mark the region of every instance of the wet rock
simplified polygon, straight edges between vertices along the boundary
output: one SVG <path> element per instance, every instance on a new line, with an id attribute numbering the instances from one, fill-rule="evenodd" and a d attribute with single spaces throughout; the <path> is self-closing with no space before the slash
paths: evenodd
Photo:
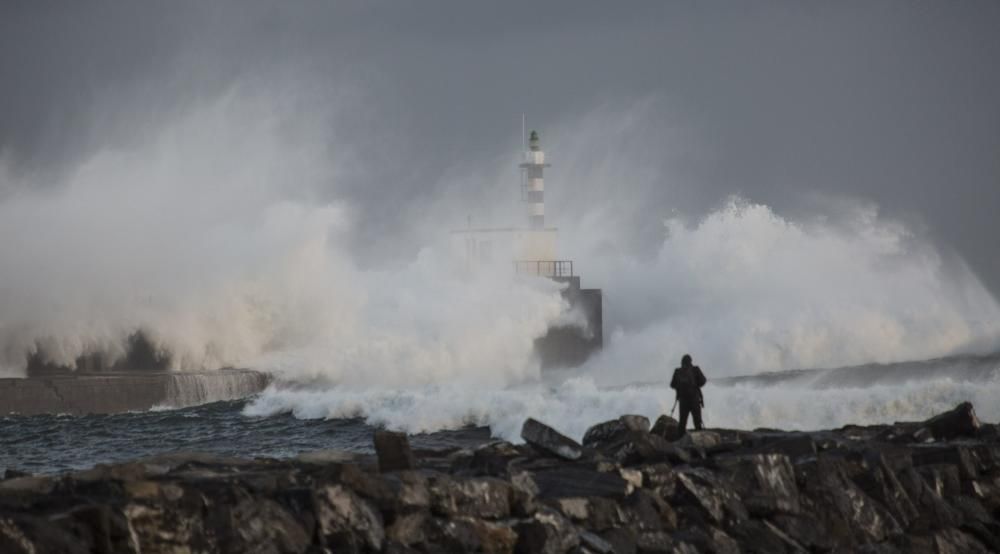
<path id="1" fill-rule="evenodd" d="M 800 497 L 794 471 L 788 457 L 782 454 L 758 454 L 739 456 L 721 457 L 714 460 L 714 466 L 730 477 L 733 488 L 741 497 L 749 513 L 759 517 L 765 517 L 778 512 L 797 514 L 800 510 Z"/>
<path id="2" fill-rule="evenodd" d="M 637 536 L 632 530 L 625 528 L 612 528 L 601 533 L 601 538 L 612 545 L 613 550 L 616 554 L 620 553 L 625 554 L 636 554 L 638 551 Z"/>
<path id="3" fill-rule="evenodd" d="M 904 528 L 908 528 L 918 519 L 919 511 L 913 501 L 882 454 L 875 452 L 870 455 L 866 470 L 860 474 L 854 477 L 854 481 L 866 494 L 882 504 Z"/>
<path id="4" fill-rule="evenodd" d="M 849 477 L 849 469 L 844 459 L 824 454 L 814 461 L 799 466 L 800 480 L 803 484 L 802 492 L 809 496 L 816 505 L 815 511 L 820 525 L 832 530 L 839 536 L 850 536 L 855 544 L 863 544 L 873 542 L 881 542 L 893 535 L 899 534 L 902 530 L 899 524 L 888 511 L 865 494 Z"/>
<path id="5" fill-rule="evenodd" d="M 579 534 L 569 520 L 554 510 L 546 509 L 541 509 L 531 519 L 517 523 L 514 528 L 517 535 L 516 552 L 522 553 L 555 554 L 562 554 L 579 545 L 580 541 Z"/>
<path id="6" fill-rule="evenodd" d="M 673 530 L 677 528 L 677 515 L 670 505 L 660 497 L 646 490 L 637 490 L 626 498 L 622 505 L 627 523 L 637 532 L 665 530 Z"/>
<path id="7" fill-rule="evenodd" d="M 639 469 L 643 475 L 644 486 L 649 489 L 655 491 L 663 498 L 670 498 L 674 493 L 676 482 L 676 473 L 674 469 L 670 464 L 664 463 L 656 463 L 640 466 Z"/>
<path id="8" fill-rule="evenodd" d="M 336 463 L 357 463 L 362 457 L 357 453 L 344 450 L 334 449 L 320 450 L 300 453 L 295 459 L 304 463 L 311 464 L 322 465 Z"/>
<path id="9" fill-rule="evenodd" d="M 870 553 L 1000 551 L 1000 445 L 982 436 L 922 444 L 887 439 L 918 424 L 903 423 L 811 433 L 716 431 L 691 433 L 687 448 L 708 457 L 682 458 L 689 451 L 656 435 L 615 420 L 582 456 L 571 461 L 536 446 L 496 442 L 476 449 L 410 452 L 420 469 L 380 472 L 374 457 L 302 457 L 288 460 L 235 460 L 203 455 L 184 454 L 107 466 L 57 477 L 19 477 L 0 481 L 0 552 L 390 552 L 394 553 L 479 551 L 496 552 L 773 552 L 861 552 Z"/>
<path id="10" fill-rule="evenodd" d="M 659 436 L 668 440 L 674 440 L 679 435 L 679 422 L 671 416 L 665 415 L 661 415 L 657 419 L 649 433 Z"/>
<path id="11" fill-rule="evenodd" d="M 380 472 L 386 472 L 408 470 L 415 468 L 415 463 L 406 434 L 384 430 L 376 430 L 374 434 L 374 443 Z"/>
<path id="12" fill-rule="evenodd" d="M 89 554 L 91 545 L 87 544 L 78 537 L 43 519 L 20 515 L 0 515 L 0 552 L 14 554 L 35 554 L 53 552 L 69 554 Z"/>
<path id="13" fill-rule="evenodd" d="M 615 550 L 612 544 L 594 533 L 587 531 L 580 531 L 579 533 L 580 545 L 592 552 L 599 554 L 615 554 Z"/>
<path id="14" fill-rule="evenodd" d="M 513 553 L 519 537 L 511 527 L 468 517 L 460 517 L 448 520 L 438 521 L 439 529 L 440 543 L 447 552 L 481 552 L 489 554 L 508 554 Z"/>
<path id="15" fill-rule="evenodd" d="M 929 484 L 916 469 L 910 468 L 903 471 L 897 476 L 907 495 L 917 509 L 917 518 L 909 524 L 914 529 L 941 529 L 957 525 L 961 517 L 959 513 L 943 499 L 940 491 L 944 491 L 944 487 L 941 483 Z"/>
<path id="16" fill-rule="evenodd" d="M 490 477 L 481 478 L 455 479 L 441 474 L 431 480 L 430 491 L 433 509 L 436 513 L 447 516 L 468 516 L 477 518 L 496 519 L 505 518 L 511 514 L 512 485 L 505 481 Z"/>
<path id="17" fill-rule="evenodd" d="M 630 432 L 614 442 L 602 445 L 601 452 L 620 463 L 624 465 L 648 464 L 653 463 L 666 462 L 678 464 L 689 463 L 691 459 L 690 454 L 682 448 L 657 435 L 639 432 Z"/>
<path id="18" fill-rule="evenodd" d="M 583 454 L 583 450 L 580 444 L 565 436 L 554 429 L 532 418 L 528 418 L 522 426 L 521 437 L 527 443 L 543 451 L 568 460 L 579 460 Z"/>
<path id="19" fill-rule="evenodd" d="M 662 531 L 654 531 L 641 533 L 636 537 L 636 551 L 641 554 L 671 554 L 676 552 L 676 543 L 669 533 Z"/>
<path id="20" fill-rule="evenodd" d="M 384 476 L 382 481 L 386 486 L 377 488 L 381 494 L 376 500 L 379 509 L 390 514 L 406 513 L 426 509 L 431 506 L 432 498 L 428 476 L 415 471 L 403 471 Z"/>
<path id="21" fill-rule="evenodd" d="M 575 522 L 586 522 L 589 516 L 589 499 L 576 497 L 577 498 L 555 498 L 545 499 L 544 504 L 558 511 Z"/>
<path id="22" fill-rule="evenodd" d="M 730 531 L 731 536 L 744 546 L 744 551 L 751 553 L 774 554 L 785 553 L 807 553 L 807 549 L 786 534 L 769 521 L 765 520 L 745 520 Z"/>
<path id="23" fill-rule="evenodd" d="M 385 532 L 381 515 L 372 505 L 341 485 L 327 486 L 318 493 L 318 509 L 317 516 L 318 530 L 328 546 L 349 551 L 365 547 L 377 550 L 382 548 L 385 537 Z"/>
<path id="24" fill-rule="evenodd" d="M 922 465 L 916 468 L 925 481 L 938 496 L 943 497 L 949 497 L 961 493 L 961 485 L 960 472 L 958 468 L 954 466 L 945 464 Z"/>
<path id="25" fill-rule="evenodd" d="M 591 530 L 599 532 L 618 527 L 625 524 L 626 520 L 626 515 L 623 509 L 616 500 L 605 498 L 596 497 L 588 499 L 588 518 L 586 527 Z"/>
<path id="26" fill-rule="evenodd" d="M 1000 444 L 988 444 L 974 444 L 967 446 L 976 464 L 977 471 L 980 473 L 985 473 L 989 474 L 1000 471 Z"/>
<path id="27" fill-rule="evenodd" d="M 525 454 L 509 443 L 500 442 L 482 446 L 472 451 L 470 455 L 462 458 L 462 463 L 456 463 L 452 466 L 455 471 L 464 473 L 474 476 L 484 476 L 505 477 L 509 476 L 511 463 Z"/>
<path id="28" fill-rule="evenodd" d="M 928 429 L 936 440 L 947 440 L 962 437 L 974 437 L 981 428 L 981 424 L 976 415 L 973 406 L 970 402 L 963 402 L 950 411 L 939 414 L 923 422 L 922 427 Z"/>
<path id="29" fill-rule="evenodd" d="M 17 478 L 22 477 L 26 477 L 30 476 L 30 473 L 25 472 L 10 468 L 6 468 L 1 479 L 0 480 L 5 480 Z"/>
<path id="30" fill-rule="evenodd" d="M 978 473 L 976 459 L 970 449 L 961 445 L 920 445 L 912 450 L 912 461 L 915 466 L 934 465 L 950 465 L 957 468 L 961 479 L 977 479 Z"/>
<path id="31" fill-rule="evenodd" d="M 432 517 L 426 512 L 414 512 L 398 516 L 386 529 L 386 538 L 391 541 L 407 546 L 427 542 L 432 524 Z"/>
<path id="32" fill-rule="evenodd" d="M 678 472 L 678 484 L 676 492 L 671 502 L 672 505 L 686 505 L 695 507 L 700 519 L 729 527 L 735 525 L 749 517 L 748 512 L 737 494 L 728 487 L 712 472 L 703 468 L 691 468 Z"/>
<path id="33" fill-rule="evenodd" d="M 699 552 L 710 552 L 720 554 L 739 554 L 741 550 L 738 543 L 731 537 L 719 528 L 710 526 L 706 528 L 691 528 L 682 530 L 674 534 L 673 537 L 676 541 L 686 543 L 691 545 Z"/>
<path id="34" fill-rule="evenodd" d="M 67 512 L 49 517 L 49 521 L 76 537 L 79 544 L 86 545 L 89 552 L 138 552 L 139 546 L 129 531 L 127 520 L 121 512 L 105 505 L 88 505 L 74 508 Z"/>
<path id="35" fill-rule="evenodd" d="M 539 497 L 546 498 L 591 497 L 625 498 L 629 484 L 620 475 L 583 468 L 568 467 L 564 469 L 549 470 L 523 475 L 524 480 L 530 480 L 531 487 Z"/>
<path id="36" fill-rule="evenodd" d="M 644 478 L 643 474 L 640 470 L 622 467 L 624 468 L 618 468 L 618 473 L 628 484 L 626 494 L 631 494 L 632 491 L 637 489 L 642 488 Z"/>
<path id="37" fill-rule="evenodd" d="M 22 476 L 0 481 L 0 495 L 31 494 L 36 494 L 43 495 L 52 493 L 57 483 L 55 479 L 47 476 Z"/>
<path id="38" fill-rule="evenodd" d="M 795 544 L 800 545 L 807 550 L 813 552 L 829 552 L 838 544 L 842 543 L 845 547 L 852 543 L 848 531 L 842 527 L 823 527 L 813 516 L 800 515 L 778 514 L 768 519 L 776 530 Z"/>
<path id="39" fill-rule="evenodd" d="M 783 454 L 787 456 L 792 460 L 816 455 L 817 451 L 817 447 L 815 442 L 812 437 L 807 434 L 802 433 L 769 441 L 758 448 L 757 451 L 763 453 L 772 453 Z"/>
<path id="40" fill-rule="evenodd" d="M 614 441 L 631 431 L 648 432 L 650 428 L 650 424 L 648 418 L 638 415 L 623 415 L 617 419 L 604 422 L 594 425 L 587 430 L 582 441 L 583 445 L 592 447 L 599 444 Z"/>
<path id="41" fill-rule="evenodd" d="M 933 543 L 937 553 L 944 554 L 962 554 L 985 553 L 990 552 L 983 544 L 973 537 L 965 533 L 958 529 L 950 528 L 935 533 L 933 537 Z"/>
<path id="42" fill-rule="evenodd" d="M 723 443 L 721 437 L 718 432 L 701 430 L 703 431 L 694 430 L 685 433 L 675 444 L 688 448 L 709 449 L 717 447 Z"/>
<path id="43" fill-rule="evenodd" d="M 259 551 L 261 545 L 266 545 L 278 552 L 305 552 L 312 541 L 312 537 L 301 524 L 299 520 L 277 503 L 267 499 L 248 499 L 233 507 L 230 513 L 230 519 L 225 526 L 219 544 L 219 551 L 239 552 Z"/>

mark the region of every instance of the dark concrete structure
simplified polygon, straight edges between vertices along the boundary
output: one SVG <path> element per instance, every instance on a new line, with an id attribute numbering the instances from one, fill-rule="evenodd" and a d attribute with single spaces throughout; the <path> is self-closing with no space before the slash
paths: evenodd
<path id="1" fill-rule="evenodd" d="M 551 277 L 555 280 L 569 284 L 562 294 L 569 303 L 572 310 L 580 310 L 586 321 L 586 329 L 575 326 L 560 326 L 548 328 L 546 335 L 535 340 L 535 349 L 541 361 L 543 369 L 574 367 L 581 365 L 594 353 L 603 347 L 603 322 L 602 293 L 601 289 L 582 289 L 580 285 L 580 277 L 572 275 Z"/>
<path id="2" fill-rule="evenodd" d="M 0 416 L 14 413 L 25 415 L 48 414 L 100 414 L 147 410 L 158 406 L 178 408 L 219 401 L 239 399 L 262 391 L 271 380 L 267 374 L 249 370 L 225 369 L 213 371 L 185 372 L 145 371 L 86 373 L 64 373 L 24 378 L 0 378 Z"/>

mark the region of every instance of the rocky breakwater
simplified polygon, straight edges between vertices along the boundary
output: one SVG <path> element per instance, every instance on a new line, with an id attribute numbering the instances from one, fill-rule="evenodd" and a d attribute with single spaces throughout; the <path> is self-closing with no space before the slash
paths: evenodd
<path id="1" fill-rule="evenodd" d="M 979 423 L 969 403 L 925 422 L 845 428 L 816 432 L 707 430 L 676 438 L 676 422 L 663 416 L 652 427 L 644 416 L 626 416 L 591 427 L 581 445 L 536 420 L 527 420 L 522 431 L 525 445 L 496 442 L 471 450 L 411 451 L 405 435 L 383 431 L 375 433 L 375 456 L 321 451 L 286 460 L 241 460 L 193 455 L 171 455 L 58 476 L 11 476 L 0 483 L 0 552 L 541 552 L 545 553 L 760 552 L 1000 552 L 1000 435 L 995 425 Z"/>

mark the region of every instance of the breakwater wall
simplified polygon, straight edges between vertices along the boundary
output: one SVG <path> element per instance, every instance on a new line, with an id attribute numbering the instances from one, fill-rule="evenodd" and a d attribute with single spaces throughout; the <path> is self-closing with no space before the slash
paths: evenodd
<path id="1" fill-rule="evenodd" d="M 218 401 L 239 399 L 259 392 L 271 381 L 269 376 L 258 371 L 235 369 L 189 372 L 148 372 L 86 373 L 0 379 L 0 415 L 15 413 L 23 415 L 50 414 L 100 414 L 147 410 L 156 407 L 184 407 Z"/>

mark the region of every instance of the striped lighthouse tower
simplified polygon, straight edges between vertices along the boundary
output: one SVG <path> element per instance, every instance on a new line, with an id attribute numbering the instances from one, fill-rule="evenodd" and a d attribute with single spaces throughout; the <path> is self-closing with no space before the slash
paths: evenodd
<path id="1" fill-rule="evenodd" d="M 522 200 L 526 203 L 529 226 L 530 229 L 543 229 L 545 224 L 543 168 L 551 166 L 545 162 L 544 153 L 541 149 L 537 131 L 531 131 L 529 142 L 529 149 L 525 153 L 525 161 L 519 165 L 524 171 L 524 181 L 522 187 Z"/>

